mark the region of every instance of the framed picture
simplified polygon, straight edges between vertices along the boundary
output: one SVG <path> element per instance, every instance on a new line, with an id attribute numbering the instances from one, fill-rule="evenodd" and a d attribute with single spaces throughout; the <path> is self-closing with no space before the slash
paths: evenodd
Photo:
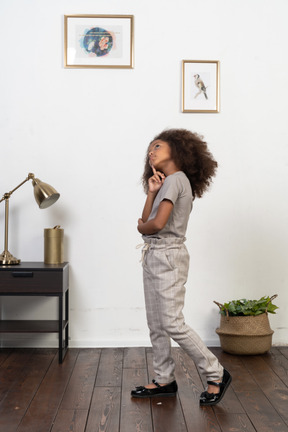
<path id="1" fill-rule="evenodd" d="M 133 68 L 133 16 L 129 15 L 64 15 L 64 68 Z"/>
<path id="2" fill-rule="evenodd" d="M 182 63 L 182 112 L 209 113 L 219 113 L 219 61 L 183 60 Z"/>

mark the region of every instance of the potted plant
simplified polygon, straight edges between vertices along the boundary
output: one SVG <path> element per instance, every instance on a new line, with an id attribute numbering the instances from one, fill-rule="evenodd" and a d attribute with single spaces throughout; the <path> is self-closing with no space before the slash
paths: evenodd
<path id="1" fill-rule="evenodd" d="M 243 299 L 230 301 L 223 304 L 214 301 L 220 309 L 221 318 L 220 321 L 220 327 L 215 330 L 219 336 L 222 350 L 231 354 L 250 355 L 262 354 L 266 352 L 271 348 L 273 331 L 270 327 L 268 313 L 275 314 L 275 311 L 278 307 L 271 302 L 278 296 L 274 295 L 270 299 L 269 295 L 258 300 L 249 300 Z"/>

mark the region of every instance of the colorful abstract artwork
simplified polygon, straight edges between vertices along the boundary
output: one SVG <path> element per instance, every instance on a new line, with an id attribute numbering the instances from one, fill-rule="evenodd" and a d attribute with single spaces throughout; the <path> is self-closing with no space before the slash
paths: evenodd
<path id="1" fill-rule="evenodd" d="M 97 57 L 107 55 L 111 50 L 113 46 L 113 39 L 112 34 L 108 31 L 100 27 L 95 27 L 86 31 L 86 33 L 80 42 L 87 53 L 96 55 Z"/>

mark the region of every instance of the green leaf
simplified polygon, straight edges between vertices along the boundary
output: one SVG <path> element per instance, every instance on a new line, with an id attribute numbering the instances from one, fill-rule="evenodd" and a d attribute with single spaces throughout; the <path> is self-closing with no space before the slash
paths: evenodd
<path id="1" fill-rule="evenodd" d="M 275 310 L 279 308 L 271 302 L 271 298 L 268 296 L 260 298 L 259 300 L 248 300 L 246 299 L 234 300 L 224 303 L 220 310 L 221 315 L 226 315 L 226 311 L 228 311 L 229 316 L 256 316 L 262 314 L 266 312 L 274 314 L 276 313 Z"/>

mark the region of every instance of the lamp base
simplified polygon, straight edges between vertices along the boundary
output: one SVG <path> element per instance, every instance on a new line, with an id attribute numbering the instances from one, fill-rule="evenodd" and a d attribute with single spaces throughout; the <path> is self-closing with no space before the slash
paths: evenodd
<path id="1" fill-rule="evenodd" d="M 14 257 L 10 252 L 5 250 L 0 256 L 0 265 L 12 265 L 19 264 L 21 260 Z"/>

